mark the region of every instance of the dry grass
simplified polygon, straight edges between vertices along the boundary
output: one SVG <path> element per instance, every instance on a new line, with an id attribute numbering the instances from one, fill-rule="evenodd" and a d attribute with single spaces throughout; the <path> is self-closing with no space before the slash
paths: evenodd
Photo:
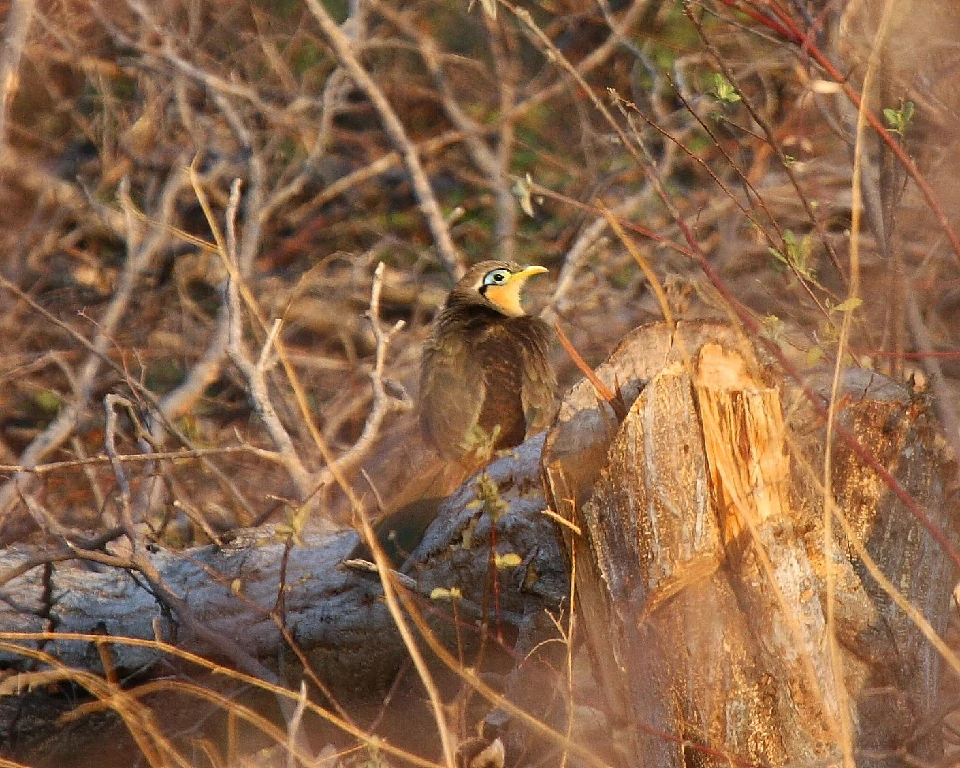
<path id="1" fill-rule="evenodd" d="M 548 266 L 556 280 L 529 301 L 561 326 L 588 363 L 597 364 L 629 328 L 663 315 L 730 318 L 805 364 L 858 362 L 926 387 L 953 449 L 960 445 L 957 411 L 960 193 L 953 171 L 957 144 L 957 12 L 947 0 L 924 0 L 922 13 L 894 12 L 877 43 L 881 2 L 604 2 L 500 3 L 496 18 L 463 2 L 358 2 L 348 3 L 167 0 L 33 2 L 11 0 L 0 67 L 5 108 L 0 126 L 0 336 L 3 340 L 0 401 L 0 541 L 74 541 L 109 532 L 132 543 L 178 547 L 215 540 L 225 531 L 270 520 L 291 530 L 341 525 L 345 486 L 409 429 L 419 343 L 452 278 L 469 263 L 495 255 Z M 260 688 L 299 701 L 253 675 L 233 687 L 177 679 L 129 690 L 117 680 L 91 678 L 45 658 L 42 684 L 80 690 L 120 716 L 147 765 L 243 765 L 253 749 L 272 745 L 277 766 L 308 747 L 230 696 Z M 230 737 L 219 745 L 164 715 L 163 697 L 200 700 Z M 342 763 L 373 766 L 384 748 L 356 731 Z M 857 108 L 871 50 L 876 57 L 865 111 Z M 580 375 L 559 349 L 554 362 L 567 385 Z M 263 735 L 256 744 L 235 740 L 242 719 Z"/>

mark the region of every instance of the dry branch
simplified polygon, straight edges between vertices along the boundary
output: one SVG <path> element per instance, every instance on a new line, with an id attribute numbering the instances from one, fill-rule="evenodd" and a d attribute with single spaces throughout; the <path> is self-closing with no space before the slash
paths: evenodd
<path id="1" fill-rule="evenodd" d="M 402 156 L 419 200 L 420 208 L 430 228 L 440 261 L 454 279 L 459 279 L 464 270 L 463 259 L 455 245 L 437 199 L 414 144 L 409 137 L 406 129 L 377 83 L 359 62 L 353 50 L 353 42 L 348 36 L 334 21 L 324 6 L 316 0 L 307 0 L 307 5 L 334 51 L 344 70 L 373 103 L 386 131 Z"/>

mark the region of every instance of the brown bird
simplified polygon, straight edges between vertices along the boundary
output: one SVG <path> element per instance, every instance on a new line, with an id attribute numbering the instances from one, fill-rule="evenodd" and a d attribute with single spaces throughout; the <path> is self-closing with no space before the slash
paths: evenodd
<path id="1" fill-rule="evenodd" d="M 396 565 L 416 546 L 435 514 L 440 501 L 468 477 L 488 463 L 496 451 L 516 447 L 530 435 L 547 428 L 555 410 L 556 380 L 547 356 L 553 333 L 546 323 L 523 312 L 520 294 L 528 277 L 548 272 L 543 266 L 522 267 L 513 262 L 485 261 L 469 269 L 449 294 L 424 345 L 421 366 L 419 402 L 419 422 L 425 443 L 440 456 L 413 469 L 415 476 L 390 504 L 392 508 L 376 526 L 378 539 Z M 369 554 L 362 544 L 353 555 L 362 557 Z"/>
<path id="2" fill-rule="evenodd" d="M 420 383 L 420 425 L 426 441 L 444 458 L 464 464 L 482 466 L 496 450 L 514 447 L 523 442 L 526 436 L 546 428 L 553 413 L 556 381 L 547 357 L 552 331 L 541 319 L 525 315 L 520 302 L 521 291 L 527 278 L 548 271 L 539 265 L 523 268 L 511 262 L 485 261 L 471 268 L 451 291 L 424 347 Z"/>

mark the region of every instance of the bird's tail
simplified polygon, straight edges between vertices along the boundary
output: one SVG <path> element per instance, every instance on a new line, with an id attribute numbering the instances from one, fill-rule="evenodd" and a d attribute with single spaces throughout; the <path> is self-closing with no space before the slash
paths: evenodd
<path id="1" fill-rule="evenodd" d="M 398 568 L 420 541 L 427 528 L 437 515 L 441 502 L 458 488 L 464 481 L 481 468 L 484 462 L 474 459 L 455 461 L 444 459 L 420 440 L 417 444 L 408 443 L 385 458 L 381 477 L 388 482 L 383 489 L 377 487 L 378 507 L 377 514 L 371 514 L 376 520 L 374 528 L 378 541 L 393 564 Z M 370 549 L 365 542 L 361 542 L 350 556 L 370 560 Z M 376 486 L 376 479 L 371 477 L 371 482 Z"/>

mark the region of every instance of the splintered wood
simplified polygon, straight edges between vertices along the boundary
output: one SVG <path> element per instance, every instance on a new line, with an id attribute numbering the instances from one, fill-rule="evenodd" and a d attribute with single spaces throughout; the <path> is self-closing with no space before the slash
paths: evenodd
<path id="1" fill-rule="evenodd" d="M 816 578 L 803 541 L 795 533 L 790 498 L 790 462 L 779 391 L 761 384 L 747 372 L 743 357 L 710 343 L 701 349 L 696 380 L 696 391 L 714 500 L 723 533 L 726 556 L 733 566 L 729 571 L 741 604 L 753 621 L 759 652 L 765 655 L 768 667 L 777 668 L 778 678 L 794 686 L 791 696 L 796 706 L 797 719 L 804 731 L 834 742 L 840 738 L 839 718 L 844 699 L 823 649 L 827 646 L 826 628 L 820 601 L 811 599 Z"/>
<path id="2" fill-rule="evenodd" d="M 830 663 L 831 640 L 826 620 L 822 475 L 824 440 L 824 421 L 805 395 L 777 369 L 758 361 L 752 348 L 732 330 L 713 324 L 648 325 L 627 340 L 597 374 L 639 394 L 622 424 L 616 424 L 586 387 L 573 390 L 545 444 L 544 467 L 551 506 L 580 529 L 564 531 L 567 555 L 576 561 L 576 602 L 593 667 L 609 707 L 623 726 L 624 764 L 677 768 L 687 765 L 750 765 L 839 764 L 842 760 L 843 719 L 853 723 L 856 754 L 898 754 L 932 760 L 940 752 L 936 732 L 916 730 L 934 708 L 939 682 L 939 658 L 888 596 L 870 578 L 849 542 L 838 537 L 831 563 L 836 601 L 833 632 L 842 649 L 842 675 Z M 864 546 L 888 577 L 939 632 L 945 628 L 955 574 L 931 535 L 845 443 L 834 443 L 834 495 Z M 865 370 L 844 373 L 838 422 L 873 451 L 878 463 L 897 478 L 940 526 L 948 525 L 934 424 L 925 407 L 896 384 Z M 829 378 L 813 376 L 807 386 L 822 393 Z"/>
<path id="3" fill-rule="evenodd" d="M 738 355 L 725 352 L 718 344 L 708 344 L 701 349 L 696 386 L 705 447 L 709 463 L 710 476 L 726 543 L 737 539 L 745 527 L 754 529 L 768 519 L 784 519 L 788 517 L 790 468 L 779 394 L 776 389 L 761 386 L 746 372 L 743 359 Z"/>

